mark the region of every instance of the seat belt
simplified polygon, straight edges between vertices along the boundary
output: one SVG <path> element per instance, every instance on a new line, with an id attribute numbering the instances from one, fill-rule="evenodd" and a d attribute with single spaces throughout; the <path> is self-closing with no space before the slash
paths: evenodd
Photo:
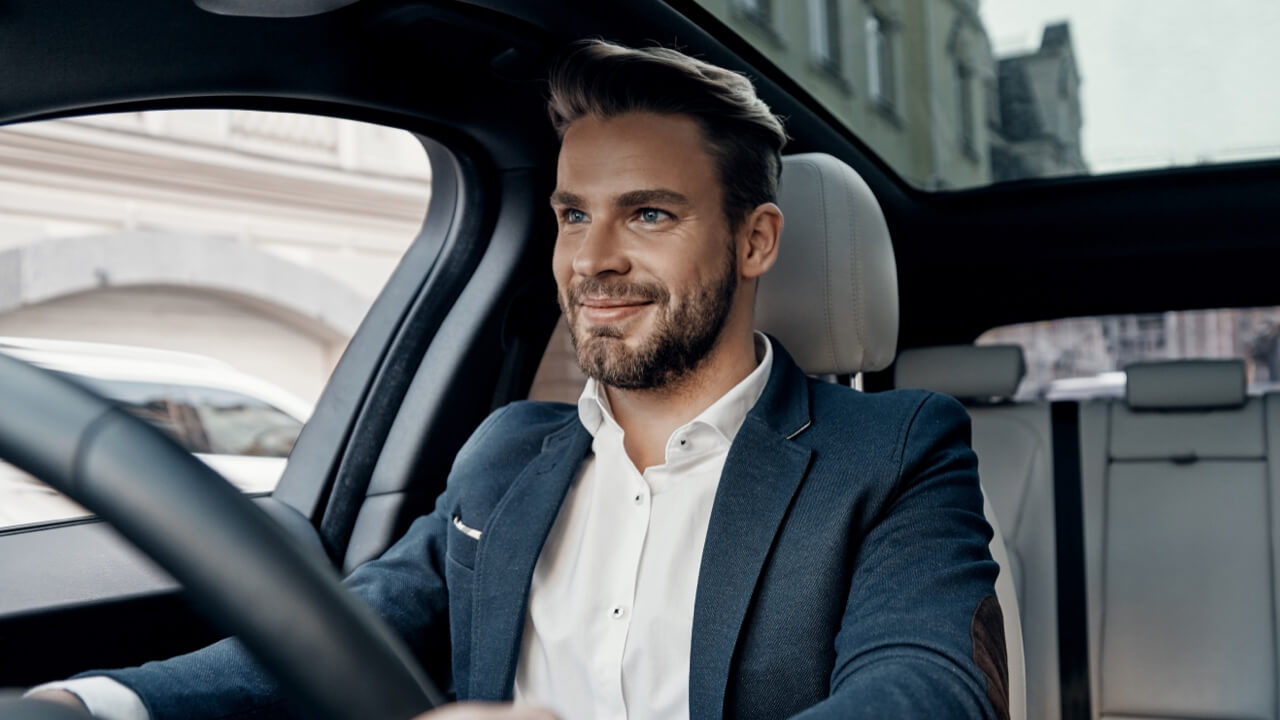
<path id="1" fill-rule="evenodd" d="M 1059 667 L 1062 720 L 1091 720 L 1091 707 L 1089 671 L 1086 572 L 1079 420 L 1079 404 L 1075 402 L 1053 402 L 1051 406 L 1055 523 Z"/>

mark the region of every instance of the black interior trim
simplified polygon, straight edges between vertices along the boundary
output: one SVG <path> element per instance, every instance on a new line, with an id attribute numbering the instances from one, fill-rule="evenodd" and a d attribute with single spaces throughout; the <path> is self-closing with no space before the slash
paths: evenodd
<path id="1" fill-rule="evenodd" d="M 408 390 L 383 447 L 367 491 L 370 496 L 413 490 L 391 529 L 362 522 L 350 546 L 362 548 L 360 557 L 377 545 L 364 534 L 381 538 L 398 536 L 416 515 L 430 511 L 430 503 L 443 489 L 454 455 L 490 410 L 491 399 L 506 391 L 513 396 L 502 401 L 525 397 L 540 353 L 529 353 L 518 378 L 502 378 L 513 339 L 544 347 L 559 315 L 549 265 L 555 229 L 544 203 L 551 190 L 545 174 L 514 170 L 501 174 L 503 206 L 484 257 L 439 329 Z M 515 278 L 531 278 L 531 284 L 516 284 Z M 349 555 L 343 566 L 349 570 L 353 556 Z"/>
<path id="2" fill-rule="evenodd" d="M 414 285 L 413 297 L 383 294 L 397 312 L 392 339 L 374 374 L 365 400 L 347 438 L 319 526 L 321 539 L 336 564 L 343 557 L 378 457 L 382 454 L 403 398 L 442 322 L 484 255 L 502 194 L 491 173 L 467 153 L 455 152 L 439 143 L 424 139 L 435 178 L 442 178 L 449 190 L 433 195 L 425 225 L 417 243 L 438 249 L 427 273 L 401 263 L 389 286 L 401 278 Z"/>
<path id="3" fill-rule="evenodd" d="M 1053 402 L 1051 406 L 1056 545 L 1059 669 L 1061 694 L 1062 720 L 1090 720 L 1092 716 L 1089 671 L 1086 577 L 1083 516 L 1082 480 L 1078 402 Z"/>
<path id="4" fill-rule="evenodd" d="M 222 15 L 249 17 L 294 18 L 321 14 L 342 8 L 361 0 L 191 0 L 199 7 L 207 12 Z"/>

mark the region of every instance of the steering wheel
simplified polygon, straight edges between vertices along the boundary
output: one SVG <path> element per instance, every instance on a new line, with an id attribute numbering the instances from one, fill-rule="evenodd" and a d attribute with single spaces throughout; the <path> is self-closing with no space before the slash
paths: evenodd
<path id="1" fill-rule="evenodd" d="M 186 587 L 193 605 L 220 629 L 236 635 L 309 717 L 343 720 L 404 719 L 442 703 L 442 695 L 421 670 L 401 641 L 368 606 L 344 588 L 333 568 L 301 547 L 298 542 L 213 470 L 158 431 L 85 388 L 0 353 L 0 397 L 6 398 L 0 416 L 0 457 L 39 478 L 99 515 Z"/>

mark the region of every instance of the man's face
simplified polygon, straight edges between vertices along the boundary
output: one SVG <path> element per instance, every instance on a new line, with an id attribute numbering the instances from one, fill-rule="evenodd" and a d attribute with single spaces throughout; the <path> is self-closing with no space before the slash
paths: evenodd
<path id="1" fill-rule="evenodd" d="M 686 116 L 633 113 L 607 119 L 588 116 L 573 123 L 564 136 L 557 169 L 557 188 L 551 199 L 559 227 L 553 262 L 560 303 L 566 317 L 583 372 L 608 386 L 624 389 L 658 389 L 686 376 L 713 348 L 727 319 L 739 281 L 735 245 L 722 210 L 720 181 L 697 124 Z"/>

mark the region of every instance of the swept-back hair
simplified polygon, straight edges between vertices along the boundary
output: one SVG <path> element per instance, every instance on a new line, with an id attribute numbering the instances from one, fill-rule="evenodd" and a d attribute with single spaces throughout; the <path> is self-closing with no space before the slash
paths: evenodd
<path id="1" fill-rule="evenodd" d="M 747 77 L 665 47 L 631 48 L 602 40 L 586 40 L 576 44 L 551 71 L 548 110 L 555 130 L 562 140 L 570 124 L 585 116 L 608 118 L 631 112 L 688 115 L 699 125 L 709 153 L 715 162 L 723 193 L 723 209 L 731 232 L 735 233 L 747 214 L 764 202 L 775 202 L 781 170 L 781 150 L 787 138 L 781 121 L 757 95 Z"/>

